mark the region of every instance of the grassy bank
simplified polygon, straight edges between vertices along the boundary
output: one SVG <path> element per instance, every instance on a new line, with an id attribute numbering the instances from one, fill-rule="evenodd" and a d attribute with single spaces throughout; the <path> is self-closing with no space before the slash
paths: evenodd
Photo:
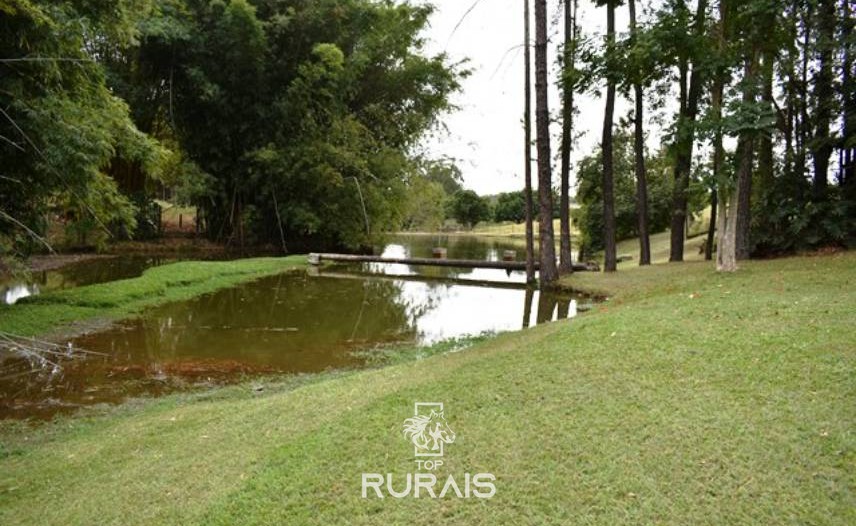
<path id="1" fill-rule="evenodd" d="M 582 318 L 497 337 L 468 349 L 384 368 L 269 389 L 230 388 L 203 395 L 180 395 L 120 409 L 110 416 L 76 419 L 32 430 L 7 431 L 0 457 L 0 524 L 604 524 L 853 524 L 856 520 L 856 334 L 854 330 L 856 253 L 747 263 L 736 275 L 718 275 L 705 262 L 637 268 L 613 275 L 578 274 L 567 284 L 611 295 L 611 301 Z M 417 401 L 443 402 L 457 441 L 448 446 L 439 478 L 489 471 L 498 477 L 494 499 L 361 499 L 360 481 L 363 472 L 393 473 L 399 490 L 403 474 L 414 471 L 412 445 L 401 437 L 401 424 Z"/>
<path id="2" fill-rule="evenodd" d="M 525 251 L 525 224 L 499 223 L 480 224 L 470 231 L 443 232 L 442 235 L 451 236 L 474 236 L 502 238 L 504 242 L 517 246 Z M 670 254 L 670 231 L 665 231 L 650 235 L 651 253 L 652 263 L 663 263 L 668 262 Z M 639 238 L 634 238 L 622 240 L 617 243 L 617 255 L 622 256 L 630 256 L 632 259 L 618 263 L 620 269 L 628 269 L 638 265 L 639 251 Z M 693 233 L 693 237 L 685 240 L 684 247 L 684 261 L 702 261 L 705 257 L 700 250 L 706 239 L 706 234 Z M 579 233 L 575 228 L 572 232 L 572 247 L 574 258 L 577 257 Z M 555 219 L 554 224 L 555 239 L 557 250 L 559 246 L 559 222 Z M 402 232 L 407 235 L 423 235 L 436 237 L 438 233 L 414 232 Z M 700 216 L 698 224 L 705 224 L 709 219 L 706 212 Z M 602 263 L 603 253 L 598 253 L 589 259 Z M 539 223 L 535 222 L 535 240 L 537 253 L 538 227 Z"/>
<path id="3" fill-rule="evenodd" d="M 306 258 L 299 256 L 285 258 L 264 258 L 217 262 L 181 262 L 148 269 L 141 277 L 54 292 L 25 299 L 13 306 L 0 305 L 0 330 L 25 336 L 33 336 L 64 331 L 91 323 L 95 320 L 112 320 L 130 316 L 145 308 L 172 301 L 183 300 L 219 289 L 303 265 Z"/>

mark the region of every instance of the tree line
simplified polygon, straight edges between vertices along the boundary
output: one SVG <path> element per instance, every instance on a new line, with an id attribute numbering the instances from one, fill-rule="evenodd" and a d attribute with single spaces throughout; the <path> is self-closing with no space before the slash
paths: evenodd
<path id="1" fill-rule="evenodd" d="M 145 235 L 152 225 L 153 197 L 167 192 L 171 199 L 196 208 L 205 234 L 214 241 L 234 244 L 269 244 L 291 251 L 309 247 L 369 247 L 379 233 L 400 227 L 418 190 L 444 184 L 443 161 L 424 157 L 416 146 L 445 113 L 466 69 L 443 54 L 428 55 L 422 35 L 433 8 L 415 3 L 359 0 L 117 0 L 109 2 L 34 0 L 0 0 L 0 246 L 4 253 L 23 253 L 45 243 L 52 223 L 91 241 Z"/>
<path id="2" fill-rule="evenodd" d="M 574 145 L 575 93 L 602 93 L 605 107 L 599 151 L 577 165 L 584 245 L 603 250 L 605 271 L 617 270 L 616 238 L 635 235 L 640 239 L 639 264 L 651 263 L 650 234 L 667 225 L 671 231 L 670 261 L 683 261 L 688 216 L 701 193 L 712 211 L 705 249 L 707 259 L 716 257 L 718 270 L 734 271 L 740 259 L 833 245 L 852 246 L 856 229 L 856 93 L 853 53 L 856 46 L 852 1 L 846 0 L 719 0 L 638 2 L 634 0 L 593 0 L 605 16 L 606 33 L 599 37 L 583 32 L 578 0 L 564 0 L 562 7 L 564 32 L 559 51 L 561 106 L 560 200 L 569 196 L 570 155 Z M 536 140 L 539 187 L 552 188 L 547 72 L 548 20 L 547 0 L 534 0 Z M 552 223 L 541 220 L 541 282 L 547 284 L 557 279 L 560 270 L 570 270 L 570 230 L 563 216 L 558 269 L 553 251 Z M 648 108 L 667 120 L 664 147 L 652 156 L 646 148 Z M 530 90 L 529 53 L 529 0 L 525 0 L 526 87 Z M 551 208 L 551 192 L 540 192 L 536 212 L 544 219 Z M 623 95 L 634 108 L 621 120 L 615 116 L 616 98 Z M 630 26 L 623 33 L 616 29 L 616 11 L 626 8 Z M 525 116 L 527 157 L 530 150 L 530 101 L 527 93 Z M 650 171 L 652 162 L 658 167 L 653 178 Z M 624 123 L 616 135 L 616 120 Z"/>

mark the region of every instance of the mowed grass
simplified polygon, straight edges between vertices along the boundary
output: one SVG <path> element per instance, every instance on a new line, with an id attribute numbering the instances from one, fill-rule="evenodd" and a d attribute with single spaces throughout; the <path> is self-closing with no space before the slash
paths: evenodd
<path id="1" fill-rule="evenodd" d="M 475 235 L 487 237 L 503 237 L 510 244 L 516 245 L 525 250 L 525 224 L 508 223 L 479 224 L 471 231 L 449 233 L 445 235 Z M 649 235 L 651 250 L 651 259 L 653 263 L 663 263 L 669 261 L 671 244 L 670 230 Z M 618 241 L 616 249 L 618 256 L 630 256 L 631 259 L 619 262 L 619 269 L 628 269 L 638 265 L 639 259 L 639 237 Z M 684 261 L 704 261 L 704 253 L 700 250 L 706 241 L 706 233 L 702 234 L 693 232 L 693 237 L 684 240 Z M 577 258 L 579 231 L 572 225 L 571 241 L 574 259 Z M 699 220 L 694 224 L 698 230 L 709 221 L 709 211 L 706 210 L 699 215 Z M 559 221 L 555 219 L 554 223 L 555 245 L 558 252 L 559 246 Z M 603 253 L 600 252 L 587 259 L 603 264 Z M 537 253 L 538 225 L 536 221 L 534 227 L 536 249 Z"/>
<path id="2" fill-rule="evenodd" d="M 495 223 L 494 222 L 477 224 L 471 231 L 464 231 L 464 233 L 483 236 L 500 236 L 521 237 L 525 238 L 526 233 L 525 228 L 525 223 L 504 222 L 500 223 Z M 556 218 L 553 222 L 554 235 L 558 238 L 560 231 L 560 220 Z M 540 221 L 533 221 L 534 234 L 537 240 Z M 578 231 L 576 225 L 572 223 L 571 227 L 573 236 L 577 235 Z"/>
<path id="3" fill-rule="evenodd" d="M 64 290 L 27 298 L 12 306 L 0 305 L 0 331 L 12 333 L 23 336 L 36 336 L 68 329 L 71 324 L 84 324 L 93 320 L 110 320 L 127 317 L 151 306 L 186 299 L 246 281 L 300 267 L 305 264 L 305 257 L 296 256 L 287 258 L 262 258 L 215 262 L 180 262 L 146 270 L 141 277 Z"/>
<path id="4" fill-rule="evenodd" d="M 652 263 L 665 263 L 669 261 L 671 244 L 670 231 L 649 235 Z M 617 252 L 619 256 L 627 255 L 632 256 L 631 260 L 619 262 L 619 269 L 630 269 L 639 265 L 639 238 L 633 238 L 617 242 Z M 701 235 L 684 240 L 684 262 L 704 261 L 704 254 L 699 250 L 705 241 L 707 236 Z M 599 253 L 597 261 L 602 264 L 603 256 Z"/>
<path id="5" fill-rule="evenodd" d="M 856 524 L 856 293 L 856 253 L 744 263 L 740 273 L 720 276 L 706 263 L 659 265 L 606 275 L 579 273 L 565 284 L 609 294 L 613 299 L 580 318 L 499 336 L 471 348 L 375 370 L 269 384 L 260 395 L 248 387 L 235 387 L 200 395 L 178 395 L 119 409 L 112 415 L 65 420 L 35 429 L 8 425 L 0 452 L 0 524 L 457 524 L 664 524 L 668 525 L 773 524 Z M 448 423 L 457 434 L 437 477 L 489 471 L 498 477 L 494 499 L 361 499 L 361 473 L 391 473 L 399 490 L 403 474 L 415 471 L 412 445 L 402 437 L 401 424 L 417 402 L 444 402 Z"/>

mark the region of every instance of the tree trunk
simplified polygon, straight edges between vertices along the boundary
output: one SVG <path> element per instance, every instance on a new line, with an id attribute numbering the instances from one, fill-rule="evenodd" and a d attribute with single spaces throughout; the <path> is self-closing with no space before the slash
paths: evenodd
<path id="1" fill-rule="evenodd" d="M 735 272 L 738 268 L 736 254 L 736 241 L 735 237 L 736 229 L 736 220 L 737 196 L 735 190 L 730 190 L 724 198 L 719 201 L 717 248 L 717 271 L 724 272 Z"/>
<path id="2" fill-rule="evenodd" d="M 808 78 L 810 63 L 810 46 L 812 34 L 812 2 L 807 2 L 802 11 L 803 37 L 799 87 L 797 96 L 799 108 L 799 125 L 797 131 L 797 147 L 795 165 L 796 174 L 800 180 L 808 173 L 807 158 L 807 153 L 810 131 L 808 111 L 809 91 L 808 93 L 809 82 Z"/>
<path id="3" fill-rule="evenodd" d="M 844 53 L 842 82 L 843 118 L 842 148 L 844 153 L 840 177 L 844 198 L 848 200 L 856 200 L 856 144 L 854 144 L 854 135 L 856 135 L 856 82 L 854 82 L 854 59 L 853 54 L 854 40 L 854 21 L 849 1 L 844 1 L 843 6 L 843 13 L 841 18 L 843 22 L 843 34 L 841 39 L 844 43 L 845 48 Z"/>
<path id="4" fill-rule="evenodd" d="M 553 320 L 553 314 L 556 310 L 557 302 L 556 298 L 551 294 L 545 293 L 542 291 L 539 295 L 536 319 L 538 324 L 542 324 L 547 323 Z"/>
<path id="5" fill-rule="evenodd" d="M 527 287 L 525 294 L 524 301 L 524 307 L 523 324 L 522 328 L 525 329 L 529 328 L 531 325 L 531 315 L 533 303 L 534 295 L 534 291 L 532 287 Z M 528 0 L 524 1 L 528 3 Z"/>
<path id="6" fill-rule="evenodd" d="M 749 258 L 751 254 L 750 231 L 752 182 L 754 159 L 755 139 L 750 131 L 740 132 L 738 141 L 737 162 L 737 202 L 735 232 L 736 256 L 738 260 L 744 260 Z M 758 61 L 758 51 L 757 46 L 752 52 L 752 56 L 746 60 L 744 68 L 744 83 L 743 102 L 747 107 L 756 101 L 755 89 Z"/>
<path id="7" fill-rule="evenodd" d="M 563 83 L 563 109 L 561 165 L 560 230 L 560 273 L 573 273 L 571 240 L 570 203 L 570 158 L 572 143 L 574 108 L 574 96 L 573 85 L 568 81 L 567 72 L 575 68 L 576 48 L 576 20 L 577 0 L 573 0 L 573 13 L 572 10 L 572 0 L 564 0 L 564 59 L 563 64 L 565 72 Z"/>
<path id="8" fill-rule="evenodd" d="M 686 102 L 679 117 L 676 145 L 675 176 L 675 186 L 673 198 L 673 211 L 671 223 L 671 235 L 670 262 L 683 261 L 685 232 L 688 210 L 688 194 L 695 136 L 695 124 L 703 82 L 703 70 L 696 60 L 692 68 Z M 707 4 L 707 0 L 699 0 L 693 26 L 693 33 L 696 38 L 700 38 L 704 35 Z"/>
<path id="9" fill-rule="evenodd" d="M 607 77 L 607 90 L 602 139 L 602 183 L 604 222 L 604 235 L 605 251 L 604 272 L 613 272 L 617 270 L 614 189 L 613 128 L 613 121 L 616 89 L 614 77 L 608 72 Z M 615 8 L 613 0 L 607 0 L 607 44 L 608 52 L 611 52 L 615 42 Z"/>
<path id="10" fill-rule="evenodd" d="M 785 123 L 784 136 L 785 140 L 784 175 L 788 181 L 794 180 L 795 170 L 794 166 L 795 158 L 795 134 L 797 118 L 796 103 L 796 65 L 799 55 L 797 47 L 798 31 L 797 22 L 798 8 L 794 2 L 790 2 L 786 16 L 790 23 L 789 27 L 790 41 L 786 48 L 787 56 L 783 73 L 785 86 Z"/>
<path id="11" fill-rule="evenodd" d="M 774 164 L 773 137 L 771 133 L 765 132 L 758 138 L 758 181 L 755 187 L 755 197 L 759 198 L 769 191 L 774 183 Z M 762 100 L 768 107 L 772 108 L 774 103 L 774 53 L 771 51 L 765 51 L 763 55 L 763 60 L 762 75 L 763 83 Z"/>
<path id="12" fill-rule="evenodd" d="M 814 95 L 816 105 L 815 112 L 815 132 L 812 142 L 811 150 L 814 168 L 814 194 L 816 199 L 823 199 L 827 193 L 829 160 L 833 152 L 833 141 L 830 135 L 830 126 L 835 105 L 835 95 L 833 87 L 833 68 L 835 41 L 836 17 L 836 9 L 835 0 L 819 0 L 817 45 L 819 49 L 817 60 L 818 66 L 814 81 L 815 86 Z"/>
<path id="13" fill-rule="evenodd" d="M 545 288 L 558 279 L 558 271 L 556 263 L 552 215 L 553 211 L 553 203 L 551 173 L 551 157 L 548 98 L 547 39 L 547 11 L 546 0 L 535 0 L 536 42 L 535 46 L 536 108 L 536 124 L 538 159 L 539 198 L 540 218 L 539 226 L 540 248 L 540 267 L 539 271 L 541 287 Z"/>
<path id="14" fill-rule="evenodd" d="M 535 280 L 533 211 L 534 207 L 532 185 L 531 128 L 531 60 L 530 37 L 530 17 L 529 0 L 524 0 L 524 25 L 525 75 L 524 144 L 525 203 L 526 241 L 526 270 L 527 282 L 532 284 Z"/>
<path id="15" fill-rule="evenodd" d="M 723 144 L 722 111 L 726 73 L 726 69 L 720 68 L 715 74 L 711 97 L 712 112 L 716 126 L 714 137 L 713 151 L 713 173 L 718 189 L 716 193 L 718 200 L 716 218 L 716 258 L 717 270 L 721 272 L 733 272 L 737 270 L 736 246 L 735 240 L 736 220 L 735 212 L 737 205 L 736 194 L 723 171 L 725 152 Z M 716 27 L 717 47 L 717 55 L 721 57 L 725 53 L 726 29 L 728 17 L 728 9 L 725 2 L 720 2 L 719 9 L 719 20 Z"/>
<path id="16" fill-rule="evenodd" d="M 637 191 L 636 200 L 638 227 L 638 232 L 640 243 L 640 257 L 639 261 L 640 267 L 651 263 L 649 230 L 648 225 L 648 199 L 644 144 L 644 96 L 642 83 L 636 81 L 634 85 L 635 103 L 634 126 L 634 140 L 636 187 Z M 629 0 L 630 30 L 633 37 L 637 36 L 637 25 L 635 0 Z"/>
<path id="17" fill-rule="evenodd" d="M 715 186 L 711 190 L 711 197 L 710 201 L 711 205 L 711 214 L 705 246 L 705 260 L 710 262 L 713 258 L 718 210 L 718 193 Z"/>

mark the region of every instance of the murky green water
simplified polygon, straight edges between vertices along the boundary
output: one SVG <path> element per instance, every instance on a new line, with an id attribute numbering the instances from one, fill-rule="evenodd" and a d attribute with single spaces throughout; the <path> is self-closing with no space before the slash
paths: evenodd
<path id="1" fill-rule="evenodd" d="M 61 370 L 0 380 L 0 417 L 46 416 L 69 408 L 101 402 L 117 402 L 129 396 L 162 393 L 195 385 L 223 383 L 254 375 L 307 372 L 362 365 L 351 351 L 392 343 L 409 342 L 428 344 L 449 338 L 526 328 L 535 324 L 576 315 L 578 304 L 590 301 L 569 296 L 542 295 L 524 286 L 524 274 L 499 270 L 420 268 L 398 265 L 369 264 L 325 268 L 321 271 L 278 275 L 190 300 L 152 309 L 138 319 L 126 321 L 109 330 L 76 338 L 74 346 L 107 355 L 63 363 Z M 489 239 L 469 238 L 404 237 L 395 239 L 382 250 L 385 255 L 429 257 L 433 246 L 448 246 L 449 258 L 496 259 L 513 246 Z M 21 361 L 16 372 L 30 365 Z"/>
<path id="2" fill-rule="evenodd" d="M 0 303 L 13 304 L 22 298 L 46 292 L 136 277 L 140 276 L 145 269 L 175 261 L 175 259 L 149 256 L 120 256 L 99 258 L 79 262 L 57 269 L 32 273 L 29 280 L 25 282 L 18 280 L 0 281 Z"/>

